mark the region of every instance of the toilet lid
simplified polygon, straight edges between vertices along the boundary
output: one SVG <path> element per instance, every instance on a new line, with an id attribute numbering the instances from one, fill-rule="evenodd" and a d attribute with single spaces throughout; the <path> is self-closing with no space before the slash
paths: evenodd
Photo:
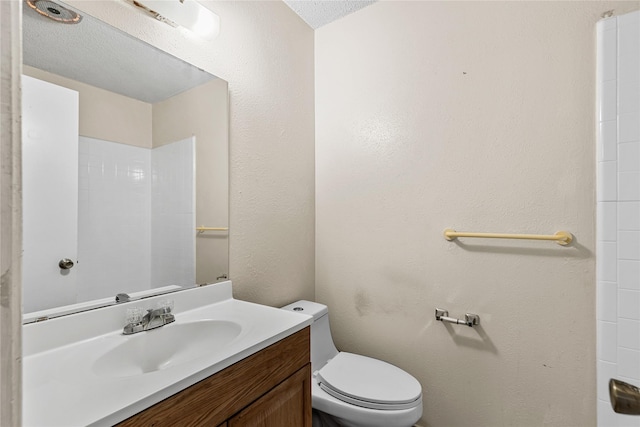
<path id="1" fill-rule="evenodd" d="M 340 352 L 316 373 L 316 378 L 321 388 L 326 392 L 336 398 L 349 403 L 367 408 L 392 410 L 413 408 L 421 397 L 421 385 L 414 377 L 394 365 L 375 359 L 345 352 Z"/>

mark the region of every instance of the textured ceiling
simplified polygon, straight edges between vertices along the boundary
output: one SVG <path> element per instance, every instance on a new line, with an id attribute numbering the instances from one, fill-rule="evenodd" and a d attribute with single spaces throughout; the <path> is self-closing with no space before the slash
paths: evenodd
<path id="1" fill-rule="evenodd" d="M 154 103 L 167 98 L 210 80 L 213 76 L 161 51 L 127 35 L 89 16 L 85 16 L 79 24 L 71 25 L 61 24 L 39 15 L 28 7 L 24 7 L 23 22 L 24 63 L 43 70 L 147 102 Z M 375 2 L 334 0 L 317 1 L 305 0 L 284 0 L 286 4 L 314 29 L 354 12 Z"/>
<path id="2" fill-rule="evenodd" d="M 23 9 L 23 62 L 27 65 L 127 96 L 146 102 L 153 103 L 163 100 L 210 80 L 216 77 L 89 16 L 84 16 L 79 24 L 62 24 L 40 15 L 26 5 Z"/>
<path id="3" fill-rule="evenodd" d="M 364 1 L 328 0 L 319 1 L 307 0 L 282 0 L 310 26 L 315 29 L 354 12 L 371 4 L 375 3 L 375 1 Z"/>

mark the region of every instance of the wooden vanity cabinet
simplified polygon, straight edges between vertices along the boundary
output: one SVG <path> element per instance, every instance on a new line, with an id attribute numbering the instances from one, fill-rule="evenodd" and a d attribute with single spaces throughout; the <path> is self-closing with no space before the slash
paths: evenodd
<path id="1" fill-rule="evenodd" d="M 303 426 L 311 426 L 311 422 L 306 422 L 307 412 L 311 415 L 310 411 L 305 411 L 305 400 L 310 392 L 310 364 L 307 365 L 236 415 L 228 421 L 228 427 L 239 427 L 262 426 L 266 427 Z"/>
<path id="2" fill-rule="evenodd" d="M 246 358 L 137 414 L 118 424 L 123 427 L 142 426 L 168 426 L 252 427 L 311 427 L 311 380 L 309 327 L 300 331 Z"/>

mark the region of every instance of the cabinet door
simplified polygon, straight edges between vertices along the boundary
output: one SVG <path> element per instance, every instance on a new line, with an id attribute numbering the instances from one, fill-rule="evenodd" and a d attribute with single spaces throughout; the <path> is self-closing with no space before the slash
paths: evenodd
<path id="1" fill-rule="evenodd" d="M 228 427 L 282 427 L 286 426 L 311 427 L 311 390 L 310 363 L 298 371 L 228 421 Z"/>

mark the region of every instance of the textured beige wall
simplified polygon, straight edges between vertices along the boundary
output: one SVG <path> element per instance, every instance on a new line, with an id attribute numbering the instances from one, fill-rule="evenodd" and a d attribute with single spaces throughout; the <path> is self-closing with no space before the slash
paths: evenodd
<path id="1" fill-rule="evenodd" d="M 316 298 L 329 305 L 337 348 L 387 359 L 414 374 L 424 387 L 424 426 L 587 426 L 596 424 L 594 231 L 595 227 L 595 24 L 604 11 L 638 9 L 640 2 L 390 2 L 382 1 L 317 30 L 315 49 L 316 93 Z M 551 234 L 564 228 L 576 236 L 575 244 L 566 248 L 547 242 L 469 240 L 446 242 L 441 233 L 448 227 L 460 230 Z M 481 316 L 481 327 L 453 326 L 434 321 L 434 308 L 447 308 L 455 318 L 470 312 Z"/>
<path id="2" fill-rule="evenodd" d="M 209 82 L 177 95 L 164 101 L 153 104 L 153 145 L 157 147 L 196 135 L 196 222 L 197 226 L 228 227 L 229 215 L 228 191 L 229 187 L 228 92 L 228 83 L 218 78 Z M 207 232 L 196 235 L 196 283 L 214 283 L 217 277 L 228 273 L 228 245 L 229 241 L 227 232 Z"/>
<path id="3" fill-rule="evenodd" d="M 0 167 L 2 171 L 0 175 L 0 426 L 21 426 L 22 365 L 21 332 L 22 327 L 21 298 L 22 208 L 21 173 L 21 129 L 20 118 L 21 114 L 20 81 L 22 69 L 21 34 L 20 20 L 21 8 L 20 2 L 0 2 L 0 61 L 2 72 L 0 83 Z"/>
<path id="4" fill-rule="evenodd" d="M 152 105 L 141 101 L 61 76 L 28 66 L 23 66 L 23 74 L 78 91 L 80 104 L 79 135 L 146 148 L 152 148 Z"/>
<path id="5" fill-rule="evenodd" d="M 216 40 L 206 42 L 181 29 L 175 29 L 138 12 L 129 3 L 97 0 L 93 1 L 73 0 L 68 3 L 201 68 L 229 82 L 230 116 L 230 276 L 233 280 L 235 297 L 272 305 L 280 305 L 297 299 L 314 297 L 314 106 L 313 31 L 281 1 L 200 1 L 221 17 L 221 34 Z"/>

